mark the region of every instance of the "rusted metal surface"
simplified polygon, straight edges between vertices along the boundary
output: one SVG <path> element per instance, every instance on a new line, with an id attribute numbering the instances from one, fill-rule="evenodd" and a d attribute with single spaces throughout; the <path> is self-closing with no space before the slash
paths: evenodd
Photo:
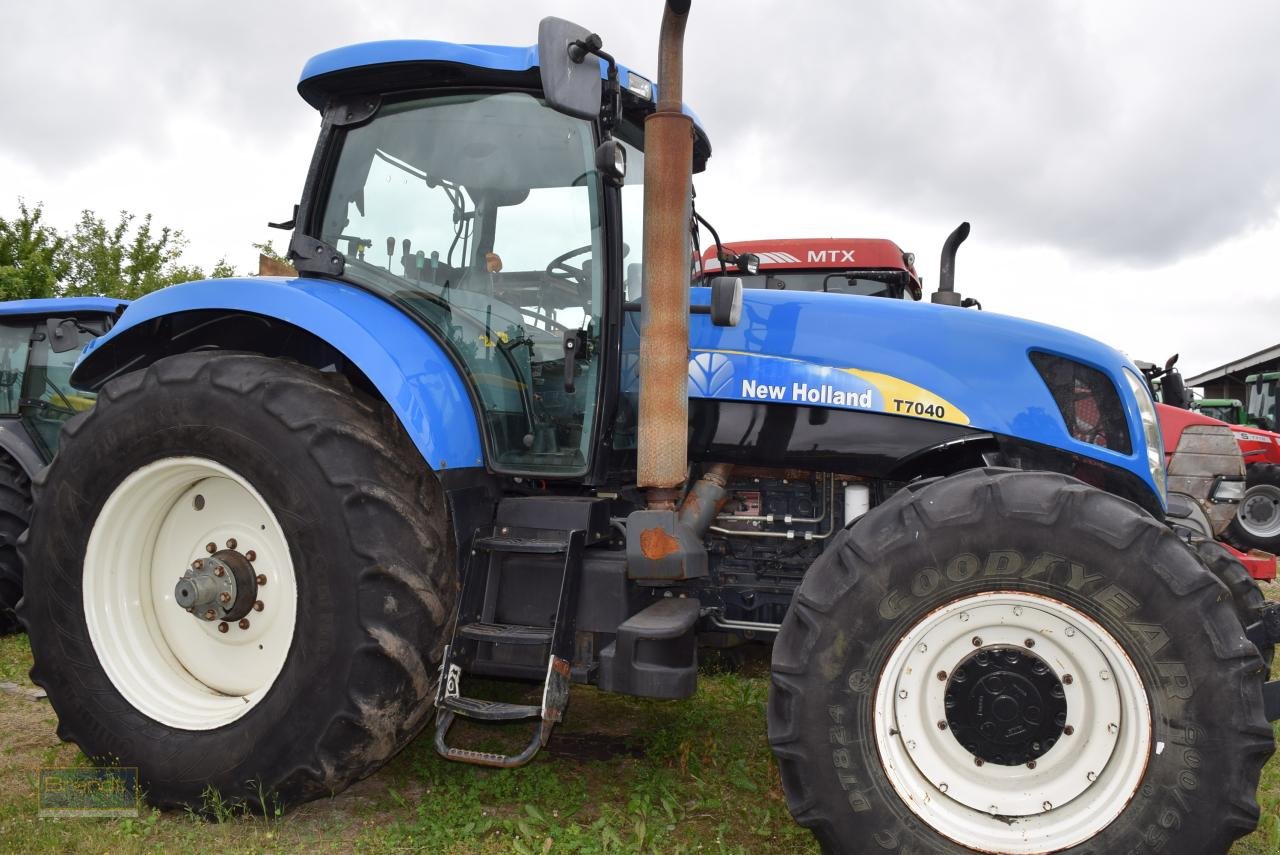
<path id="1" fill-rule="evenodd" d="M 728 497 L 726 487 L 733 468 L 732 464 L 716 463 L 709 466 L 701 477 L 690 489 L 680 509 L 679 520 L 696 534 L 700 536 L 706 532 L 707 528 L 723 508 Z"/>
<path id="2" fill-rule="evenodd" d="M 658 108 L 645 121 L 644 273 L 640 334 L 637 486 L 674 489 L 686 478 L 688 415 L 687 386 L 688 354 L 688 294 L 691 248 L 689 238 L 693 136 L 692 119 L 682 112 L 682 47 L 688 4 L 679 13 L 669 3 L 664 11 L 659 49 Z"/>
<path id="3" fill-rule="evenodd" d="M 643 530 L 640 535 L 641 554 L 647 559 L 657 561 L 665 558 L 680 551 L 680 546 L 678 540 L 662 528 L 657 527 Z"/>
<path id="4" fill-rule="evenodd" d="M 294 277 L 298 276 L 298 271 L 289 263 L 272 258 L 264 254 L 260 254 L 258 276 L 267 276 Z"/>

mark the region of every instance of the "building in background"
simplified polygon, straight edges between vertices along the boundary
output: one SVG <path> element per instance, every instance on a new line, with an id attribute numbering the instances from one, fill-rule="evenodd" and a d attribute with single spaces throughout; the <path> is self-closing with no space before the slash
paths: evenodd
<path id="1" fill-rule="evenodd" d="M 1202 388 L 1203 397 L 1210 399 L 1236 399 L 1243 401 L 1247 399 L 1246 378 L 1251 375 L 1280 370 L 1280 343 L 1255 353 L 1227 363 L 1186 379 L 1186 386 L 1194 388 Z"/>

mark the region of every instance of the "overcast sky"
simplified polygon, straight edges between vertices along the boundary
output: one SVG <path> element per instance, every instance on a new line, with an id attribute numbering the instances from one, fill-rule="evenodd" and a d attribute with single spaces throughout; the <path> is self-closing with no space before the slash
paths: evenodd
<path id="1" fill-rule="evenodd" d="M 945 235 L 964 218 L 974 226 L 957 262 L 957 289 L 993 310 L 1058 324 L 1095 336 L 1141 360 L 1160 361 L 1177 350 L 1186 375 L 1280 342 L 1280 4 L 1273 2 L 1059 2 L 939 0 L 695 0 L 687 35 L 686 99 L 703 120 L 715 151 L 707 172 L 696 179 L 699 209 L 726 239 L 820 236 L 889 237 L 917 255 L 929 289 L 936 285 L 938 253 Z M 123 208 L 183 229 L 190 241 L 187 261 L 208 267 L 223 254 L 241 271 L 257 268 L 253 241 L 288 241 L 263 223 L 287 218 L 299 195 L 319 118 L 295 93 L 296 76 L 310 54 L 351 42 L 394 37 L 521 45 L 534 43 L 542 15 L 567 17 L 602 34 L 606 49 L 643 74 L 654 74 L 660 0 L 498 0 L 243 2 L 42 0 L 5 6 L 0 67 L 0 217 L 14 214 L 18 197 L 45 204 L 47 218 L 65 229 L 85 207 L 106 215 Z"/>

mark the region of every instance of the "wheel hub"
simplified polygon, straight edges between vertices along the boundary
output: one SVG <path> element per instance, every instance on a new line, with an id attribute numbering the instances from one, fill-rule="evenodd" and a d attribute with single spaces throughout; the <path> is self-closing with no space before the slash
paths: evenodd
<path id="1" fill-rule="evenodd" d="M 175 585 L 174 602 L 201 621 L 238 622 L 253 610 L 257 600 L 258 586 L 254 569 L 248 557 L 231 547 L 213 553 L 208 558 L 196 559 Z"/>
<path id="2" fill-rule="evenodd" d="M 1280 534 L 1280 491 L 1269 485 L 1258 485 L 1248 491 L 1238 511 L 1239 520 L 1246 530 L 1257 537 L 1270 537 Z"/>
<path id="3" fill-rule="evenodd" d="M 1004 855 L 1022 855 L 1066 848 L 1094 836 L 1121 812 L 1139 785 L 1152 742 L 1151 717 L 1140 675 L 1119 643 L 1092 618 L 1059 600 L 1028 592 L 994 591 L 971 594 L 936 609 L 905 629 L 890 653 L 876 685 L 873 711 L 876 746 L 890 784 L 914 814 L 945 836 L 965 846 Z"/>
<path id="4" fill-rule="evenodd" d="M 1040 758 L 1057 743 L 1067 723 L 1066 696 L 1061 682 L 1044 660 L 1027 650 L 1004 646 L 981 649 L 971 654 L 953 672 L 947 684 L 944 703 L 947 723 L 954 738 L 968 751 L 980 760 L 1006 766 L 1018 766 Z"/>

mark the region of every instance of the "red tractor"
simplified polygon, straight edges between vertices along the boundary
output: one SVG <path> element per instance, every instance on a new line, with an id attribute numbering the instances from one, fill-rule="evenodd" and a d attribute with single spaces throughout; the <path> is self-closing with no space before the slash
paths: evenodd
<path id="1" fill-rule="evenodd" d="M 922 283 L 914 267 L 915 254 L 903 251 L 895 242 L 885 239 L 816 238 L 812 239 L 782 239 L 735 242 L 731 245 L 717 243 L 702 254 L 702 274 L 708 278 L 722 274 L 728 266 L 742 279 L 744 287 L 778 290 L 818 291 L 919 300 L 922 295 Z"/>

